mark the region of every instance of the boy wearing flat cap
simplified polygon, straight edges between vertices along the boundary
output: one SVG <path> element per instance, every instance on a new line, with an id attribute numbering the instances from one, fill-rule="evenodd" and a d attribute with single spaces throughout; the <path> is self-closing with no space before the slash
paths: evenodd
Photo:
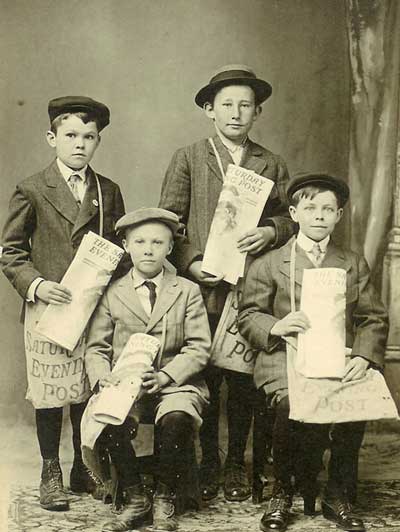
<path id="1" fill-rule="evenodd" d="M 271 96 L 272 89 L 269 83 L 257 77 L 251 69 L 244 65 L 229 65 L 221 68 L 197 94 L 194 100 L 216 127 L 214 136 L 178 150 L 173 157 L 165 177 L 161 193 L 160 206 L 175 212 L 186 227 L 186 236 L 176 242 L 173 259 L 180 273 L 193 279 L 200 285 L 207 309 L 211 331 L 215 332 L 230 286 L 219 276 L 214 276 L 201 271 L 202 260 L 224 178 L 228 165 L 233 163 L 273 180 L 275 184 L 262 214 L 259 226 L 242 235 L 237 244 L 239 250 L 253 255 L 270 248 L 282 246 L 293 233 L 293 224 L 288 216 L 285 189 L 288 178 L 287 167 L 282 159 L 249 139 L 248 134 L 261 113 L 261 104 Z M 224 376 L 228 385 L 227 416 L 229 438 L 224 480 L 224 494 L 227 500 L 233 501 L 244 500 L 250 496 L 250 489 L 244 464 L 244 454 L 252 416 L 253 381 L 250 375 L 209 366 L 206 371 L 206 380 L 210 390 L 210 406 L 206 413 L 200 436 L 203 457 L 201 471 L 203 498 L 207 500 L 216 497 L 219 487 L 220 464 L 218 435 L 219 413 L 219 390 Z"/>
<path id="2" fill-rule="evenodd" d="M 346 366 L 343 383 L 362 378 L 369 366 L 382 367 L 388 324 L 387 314 L 370 281 L 370 273 L 365 259 L 353 252 L 338 246 L 331 240 L 331 234 L 339 221 L 349 194 L 348 186 L 344 181 L 325 174 L 306 174 L 293 178 L 288 187 L 289 210 L 292 218 L 299 226 L 298 235 L 281 248 L 265 254 L 251 264 L 245 282 L 238 323 L 240 332 L 257 349 L 261 350 L 257 358 L 254 375 L 256 386 L 264 389 L 268 401 L 277 407 L 273 438 L 274 466 L 275 483 L 268 510 L 261 520 L 261 530 L 286 530 L 293 493 L 291 482 L 292 466 L 295 466 L 296 479 L 304 500 L 304 514 L 313 514 L 316 494 L 316 479 L 321 467 L 322 454 L 328 442 L 329 426 L 301 423 L 289 420 L 289 406 L 285 338 L 303 333 L 311 326 L 304 311 L 291 311 L 290 272 L 292 246 L 295 250 L 295 305 L 299 309 L 303 271 L 310 268 L 340 268 L 346 271 L 346 309 L 345 314 L 346 346 L 351 348 L 351 357 Z M 354 515 L 351 506 L 356 494 L 354 485 L 359 449 L 361 445 L 365 422 L 335 424 L 331 433 L 331 454 L 328 483 L 322 501 L 323 515 L 344 530 L 361 532 L 365 529 L 362 520 Z M 295 438 L 300 445 L 301 450 L 293 461 Z"/>
<path id="3" fill-rule="evenodd" d="M 3 251 L 1 259 L 2 270 L 24 301 L 24 305 L 35 305 L 37 301 L 55 305 L 68 305 L 71 299 L 71 292 L 60 283 L 76 252 L 84 235 L 89 231 L 100 233 L 100 218 L 104 218 L 103 237 L 116 242 L 115 223 L 125 212 L 120 189 L 113 181 L 94 172 L 89 164 L 100 142 L 100 131 L 109 124 L 110 111 L 105 105 L 90 98 L 81 96 L 67 96 L 51 100 L 48 105 L 50 129 L 47 133 L 47 142 L 55 150 L 56 158 L 47 168 L 19 183 L 10 201 L 9 211 L 3 232 L 2 241 Z M 63 411 L 59 401 L 52 407 L 41 407 L 40 399 L 30 396 L 36 410 L 36 424 L 40 450 L 43 461 L 40 489 L 40 505 L 47 510 L 64 510 L 68 508 L 68 498 L 63 488 L 62 475 L 59 462 L 59 445 L 61 433 Z M 70 401 L 68 396 L 63 404 L 70 404 L 70 415 L 73 433 L 74 459 L 70 480 L 71 489 L 77 492 L 94 491 L 95 485 L 82 461 L 80 439 L 80 421 L 86 402 L 84 396 Z"/>
<path id="4" fill-rule="evenodd" d="M 194 427 L 202 424 L 201 414 L 208 401 L 208 389 L 200 374 L 209 361 L 210 335 L 206 311 L 199 287 L 194 283 L 175 274 L 164 268 L 164 261 L 172 249 L 179 222 L 178 216 L 166 210 L 157 208 L 142 208 L 127 214 L 117 222 L 116 229 L 124 234 L 123 244 L 134 264 L 130 272 L 110 285 L 100 302 L 93 316 L 89 330 L 85 362 L 91 387 L 95 390 L 118 384 L 111 371 L 132 333 L 147 333 L 160 340 L 161 346 L 153 366 L 143 376 L 144 397 L 139 400 L 139 405 L 154 412 L 160 443 L 158 481 L 153 501 L 153 530 L 174 531 L 177 526 L 175 511 L 176 489 L 187 468 L 185 457 L 193 440 Z M 103 530 L 107 532 L 129 530 L 136 527 L 151 514 L 151 505 L 143 489 L 137 467 L 135 454 L 128 438 L 120 437 L 125 428 L 108 425 L 102 435 L 108 442 L 108 449 L 117 471 L 118 479 L 126 495 L 127 503 L 122 513 L 104 525 Z"/>

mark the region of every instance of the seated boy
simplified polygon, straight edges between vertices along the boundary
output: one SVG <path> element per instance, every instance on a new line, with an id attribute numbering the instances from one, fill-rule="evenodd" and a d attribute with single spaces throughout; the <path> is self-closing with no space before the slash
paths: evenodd
<path id="1" fill-rule="evenodd" d="M 180 477 L 185 473 L 185 463 L 182 459 L 193 437 L 193 428 L 202 424 L 201 413 L 208 400 L 208 389 L 199 374 L 209 361 L 210 334 L 206 312 L 199 287 L 190 281 L 177 276 L 163 267 L 165 259 L 172 249 L 174 236 L 179 226 L 179 218 L 173 213 L 159 208 L 142 208 L 127 214 L 116 223 L 116 231 L 125 233 L 123 244 L 134 265 L 130 272 L 110 285 L 94 314 L 89 330 L 85 361 L 91 387 L 95 392 L 106 386 L 119 385 L 111 371 L 129 337 L 134 333 L 148 333 L 161 341 L 161 348 L 152 367 L 143 375 L 143 387 L 146 393 L 139 401 L 139 407 L 145 403 L 147 408 L 153 408 L 160 435 L 159 470 L 158 482 L 153 502 L 153 520 L 154 530 L 175 530 L 177 526 L 175 511 L 176 488 Z M 132 529 L 151 514 L 151 504 L 143 490 L 128 432 L 128 422 L 121 426 L 108 425 L 103 432 L 103 437 L 109 437 L 109 451 L 127 500 L 124 511 L 103 527 L 104 531 L 122 531 Z"/>
<path id="2" fill-rule="evenodd" d="M 321 466 L 321 459 L 328 437 L 329 426 L 299 423 L 288 420 L 289 408 L 285 342 L 283 338 L 305 332 L 309 326 L 308 317 L 301 311 L 291 312 L 290 291 L 290 256 L 294 238 L 296 238 L 296 280 L 295 297 L 297 309 L 300 302 L 302 273 L 304 269 L 316 267 L 334 267 L 346 270 L 346 346 L 352 348 L 351 358 L 346 367 L 343 382 L 362 378 L 369 366 L 382 367 L 388 324 L 387 315 L 370 281 L 368 266 L 363 258 L 334 244 L 330 236 L 341 217 L 350 192 L 345 182 L 327 175 L 311 174 L 295 177 L 287 187 L 291 218 L 299 224 L 299 233 L 281 248 L 257 258 L 250 267 L 246 280 L 239 316 L 239 330 L 257 349 L 264 350 L 257 358 L 254 377 L 257 387 L 263 387 L 269 401 L 276 406 L 276 419 L 273 438 L 275 484 L 269 506 L 261 521 L 261 530 L 286 530 L 293 493 L 291 482 L 294 464 L 300 490 L 305 500 L 305 513 L 312 513 L 315 501 L 315 481 Z M 347 485 L 352 480 L 347 477 L 354 468 L 350 461 L 357 459 L 362 436 L 363 423 L 344 423 L 333 426 L 337 436 L 332 442 L 328 481 L 322 504 L 324 516 L 335 521 L 340 528 L 351 531 L 363 531 L 363 521 L 353 515 Z M 293 461 L 293 443 L 296 439 L 301 447 L 300 455 Z"/>

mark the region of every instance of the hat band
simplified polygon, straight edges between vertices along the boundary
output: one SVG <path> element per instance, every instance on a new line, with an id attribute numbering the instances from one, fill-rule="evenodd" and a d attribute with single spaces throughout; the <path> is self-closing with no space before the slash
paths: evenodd
<path id="1" fill-rule="evenodd" d="M 210 84 L 212 84 L 217 83 L 221 81 L 225 81 L 231 79 L 238 79 L 243 78 L 251 80 L 257 80 L 256 76 L 252 73 L 247 71 L 239 70 L 229 70 L 231 71 L 226 71 L 219 73 L 210 80 Z"/>

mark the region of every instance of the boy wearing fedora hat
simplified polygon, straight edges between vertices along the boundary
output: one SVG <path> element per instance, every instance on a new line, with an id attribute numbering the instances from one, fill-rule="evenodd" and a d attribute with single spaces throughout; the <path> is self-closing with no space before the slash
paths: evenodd
<path id="1" fill-rule="evenodd" d="M 244 65 L 229 65 L 220 69 L 196 95 L 195 102 L 215 125 L 214 136 L 178 150 L 173 157 L 165 176 L 161 193 L 160 206 L 175 212 L 186 227 L 185 237 L 177 240 L 174 252 L 174 260 L 179 272 L 199 283 L 207 308 L 211 332 L 215 332 L 230 287 L 221 277 L 207 274 L 201 270 L 202 259 L 224 178 L 228 165 L 233 163 L 244 167 L 270 179 L 275 183 L 260 220 L 259 226 L 241 236 L 237 243 L 239 249 L 252 255 L 273 247 L 280 247 L 293 233 L 293 224 L 288 216 L 285 189 L 288 178 L 287 166 L 280 157 L 250 140 L 248 134 L 261 112 L 261 104 L 271 96 L 272 89 L 269 83 L 257 77 L 251 69 Z M 228 385 L 227 416 L 229 438 L 227 458 L 225 462 L 224 493 L 227 500 L 243 500 L 249 497 L 250 489 L 244 464 L 244 454 L 252 416 L 252 402 L 254 390 L 251 376 L 210 366 L 206 371 L 206 379 L 211 395 L 210 406 L 206 413 L 200 436 L 202 451 L 201 479 L 204 499 L 211 499 L 217 495 L 219 487 L 220 464 L 218 435 L 219 415 L 219 390 L 224 376 Z"/>
<path id="2" fill-rule="evenodd" d="M 55 305 L 67 305 L 71 299 L 71 292 L 60 283 L 74 256 L 84 235 L 89 231 L 99 232 L 100 209 L 104 222 L 103 237 L 116 242 L 114 224 L 124 213 L 124 205 L 119 187 L 111 180 L 95 173 L 89 164 L 100 142 L 100 131 L 109 124 L 110 112 L 104 104 L 83 96 L 66 96 L 51 100 L 48 105 L 50 128 L 47 134 L 47 142 L 55 150 L 56 158 L 46 169 L 20 182 L 12 196 L 2 238 L 3 251 L 1 261 L 3 271 L 21 297 L 32 306 L 38 301 Z M 64 510 L 68 508 L 68 499 L 63 487 L 62 475 L 59 460 L 59 448 L 63 411 L 59 404 L 43 408 L 31 395 L 35 407 L 37 433 L 43 464 L 40 487 L 40 505 L 47 510 Z M 93 491 L 96 487 L 82 461 L 80 445 L 80 421 L 86 403 L 83 397 L 70 401 L 70 415 L 73 433 L 74 460 L 70 480 L 71 490 L 78 492 Z"/>
<path id="3" fill-rule="evenodd" d="M 175 514 L 176 488 L 187 472 L 187 459 L 195 428 L 202 424 L 201 414 L 208 401 L 208 390 L 201 373 L 209 361 L 210 335 L 206 311 L 199 288 L 196 284 L 164 268 L 164 261 L 173 248 L 173 241 L 179 226 L 178 216 L 166 210 L 157 208 L 142 208 L 124 215 L 117 223 L 116 229 L 124 234 L 123 244 L 133 263 L 133 268 L 122 278 L 112 283 L 103 296 L 92 318 L 89 329 L 85 362 L 91 387 L 95 391 L 118 383 L 111 371 L 130 336 L 135 333 L 145 333 L 159 339 L 161 346 L 152 367 L 142 375 L 144 395 L 138 402 L 138 409 L 154 412 L 160 445 L 159 452 L 158 480 L 153 502 L 153 510 L 145 492 L 138 472 L 135 454 L 128 437 L 123 437 L 122 432 L 128 432 L 129 428 L 108 425 L 102 436 L 108 443 L 108 448 L 127 502 L 122 513 L 104 525 L 103 530 L 109 532 L 131 530 L 153 514 L 153 530 L 174 531 L 178 525 Z"/>
<path id="4" fill-rule="evenodd" d="M 303 270 L 311 268 L 340 268 L 346 271 L 346 308 L 345 312 L 346 346 L 351 348 L 351 359 L 346 365 L 343 383 L 362 378 L 369 366 L 382 367 L 388 324 L 387 314 L 372 285 L 366 261 L 355 253 L 336 245 L 330 237 L 343 212 L 343 208 L 349 196 L 349 188 L 343 180 L 324 174 L 304 174 L 292 179 L 287 190 L 291 218 L 299 225 L 299 233 L 284 246 L 259 257 L 251 264 L 246 279 L 239 315 L 238 326 L 241 333 L 259 352 L 256 362 L 254 376 L 256 387 L 264 389 L 268 401 L 277 408 L 273 437 L 274 467 L 275 482 L 268 510 L 261 520 L 261 530 L 286 530 L 293 493 L 291 478 L 294 467 L 297 483 L 304 500 L 304 514 L 313 514 L 316 492 L 316 479 L 321 467 L 323 451 L 328 444 L 330 426 L 302 423 L 289 420 L 289 406 L 285 338 L 306 332 L 310 325 L 304 311 L 291 311 L 290 266 L 293 245 L 296 253 L 295 294 L 296 307 L 299 308 Z M 355 498 L 356 468 L 365 422 L 335 424 L 331 433 L 331 456 L 328 471 L 328 481 L 322 502 L 323 515 L 345 531 L 364 531 L 363 521 L 354 514 L 351 505 Z M 301 446 L 295 454 L 294 441 Z"/>

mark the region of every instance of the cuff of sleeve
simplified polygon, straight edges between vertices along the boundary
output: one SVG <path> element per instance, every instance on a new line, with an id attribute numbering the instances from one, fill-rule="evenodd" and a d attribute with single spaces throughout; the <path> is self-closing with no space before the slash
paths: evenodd
<path id="1" fill-rule="evenodd" d="M 278 234 L 278 226 L 273 218 L 268 218 L 270 219 L 267 219 L 264 225 L 264 227 L 273 227 L 275 230 L 275 237 L 274 241 L 269 243 L 268 246 L 268 248 L 272 248 L 276 247 L 279 241 Z"/>
<path id="2" fill-rule="evenodd" d="M 159 371 L 163 373 L 170 379 L 170 382 L 166 384 L 166 386 L 172 383 L 176 383 L 172 376 L 166 371 L 162 370 Z"/>
<path id="3" fill-rule="evenodd" d="M 33 302 L 33 304 L 36 300 L 36 291 L 39 284 L 45 279 L 41 277 L 37 277 L 30 285 L 28 289 L 26 294 L 26 298 L 25 298 L 27 302 Z"/>

